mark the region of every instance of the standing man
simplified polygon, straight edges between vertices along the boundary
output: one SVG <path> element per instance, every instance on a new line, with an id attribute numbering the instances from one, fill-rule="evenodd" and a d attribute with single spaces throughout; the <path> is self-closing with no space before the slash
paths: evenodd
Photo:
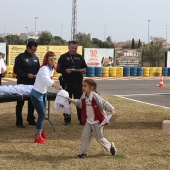
<path id="1" fill-rule="evenodd" d="M 58 63 L 57 72 L 62 74 L 62 77 L 60 77 L 60 83 L 64 89 L 66 89 L 69 93 L 69 97 L 72 98 L 72 96 L 76 99 L 80 99 L 81 96 L 83 92 L 82 91 L 82 84 L 83 78 L 82 74 L 86 73 L 86 70 L 87 66 L 83 57 L 79 54 L 77 54 L 78 44 L 76 41 L 70 41 L 69 44 L 68 48 L 69 50 L 68 52 L 60 56 Z M 65 125 L 69 125 L 71 122 L 71 115 L 69 114 L 63 113 L 64 117 L 64 121 Z M 77 107 L 77 114 L 80 125 L 82 124 L 81 119 L 81 109 Z M 78 69 L 83 69 L 81 70 L 76 70 Z"/>
<path id="2" fill-rule="evenodd" d="M 40 67 L 40 65 L 38 57 L 34 54 L 36 51 L 38 46 L 36 42 L 32 41 L 30 41 L 27 45 L 24 53 L 20 53 L 15 59 L 14 70 L 14 72 L 17 76 L 17 84 L 33 85 L 35 81 L 36 75 Z M 19 128 L 25 128 L 25 126 L 23 124 L 22 109 L 24 104 L 24 100 L 19 100 L 17 101 L 16 110 L 16 126 Z M 31 100 L 28 100 L 28 111 L 27 120 L 29 125 L 36 125 L 34 113 L 34 108 L 32 103 Z"/>

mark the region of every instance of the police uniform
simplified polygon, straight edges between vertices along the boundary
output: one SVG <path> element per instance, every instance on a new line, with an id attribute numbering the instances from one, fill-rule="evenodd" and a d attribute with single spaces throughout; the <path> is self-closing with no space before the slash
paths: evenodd
<path id="1" fill-rule="evenodd" d="M 25 52 L 20 54 L 15 58 L 14 71 L 14 72 L 17 76 L 17 84 L 33 85 L 35 81 L 35 78 L 28 78 L 28 73 L 30 73 L 34 75 L 36 75 L 40 67 L 40 65 L 38 57 L 36 55 L 32 55 L 27 52 L 27 50 L 25 50 Z M 24 101 L 23 100 L 19 100 L 18 102 L 17 100 L 16 111 L 16 126 L 23 125 L 22 110 L 24 103 Z M 33 124 L 35 123 L 34 108 L 32 103 L 31 100 L 28 100 L 28 109 L 27 122 L 28 120 L 29 124 Z"/>
<path id="2" fill-rule="evenodd" d="M 61 84 L 63 88 L 67 90 L 69 92 L 69 96 L 70 98 L 74 97 L 76 99 L 80 99 L 80 98 L 82 94 L 82 85 L 83 77 L 81 72 L 72 71 L 71 73 L 66 73 L 66 69 L 78 69 L 87 68 L 87 66 L 84 59 L 81 55 L 78 54 L 74 55 L 70 55 L 69 52 L 65 53 L 66 54 L 61 55 L 58 61 L 58 65 L 57 72 L 62 74 L 62 80 Z M 63 113 L 64 117 L 65 124 L 69 124 L 71 121 L 71 115 L 70 115 Z M 80 122 L 80 124 L 82 124 L 81 119 L 81 109 L 77 107 L 77 113 L 78 119 Z"/>

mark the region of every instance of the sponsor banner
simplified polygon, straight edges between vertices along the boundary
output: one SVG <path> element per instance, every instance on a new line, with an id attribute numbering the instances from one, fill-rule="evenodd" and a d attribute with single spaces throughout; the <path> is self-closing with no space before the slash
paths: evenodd
<path id="1" fill-rule="evenodd" d="M 36 54 L 36 55 L 39 59 L 40 60 L 40 64 L 42 64 L 42 62 L 46 53 L 46 52 L 51 51 L 53 51 L 56 55 L 57 59 L 57 61 L 60 56 L 61 55 L 67 52 L 68 52 L 68 46 L 53 46 L 43 45 L 39 45 L 35 54 Z M 9 52 L 8 59 L 8 65 L 14 65 L 15 59 L 19 54 L 24 52 L 26 49 L 26 45 L 8 45 L 8 54 Z M 78 53 L 82 55 L 82 46 L 79 46 L 77 52 Z"/>
<path id="2" fill-rule="evenodd" d="M 113 66 L 114 64 L 114 49 L 109 49 L 103 48 L 105 49 L 97 48 L 85 48 L 84 51 L 84 56 L 87 66 L 96 66 L 94 67 L 101 66 L 107 67 L 109 66 Z"/>
<path id="3" fill-rule="evenodd" d="M 7 59 L 6 56 L 6 43 L 0 43 L 0 53 L 2 53 L 2 56 L 6 64 Z"/>
<path id="4" fill-rule="evenodd" d="M 53 51 L 56 55 L 57 59 L 58 62 L 59 57 L 63 54 L 68 52 L 68 46 L 49 46 L 49 51 Z M 82 46 L 78 46 L 77 53 L 82 55 Z"/>
<path id="5" fill-rule="evenodd" d="M 8 45 L 8 49 L 9 55 L 8 65 L 14 65 L 15 59 L 19 54 L 24 52 L 26 49 L 26 45 Z M 47 50 L 47 46 L 43 46 L 39 45 L 35 54 L 37 55 L 40 61 L 40 63 L 42 63 L 44 56 Z"/>
<path id="6" fill-rule="evenodd" d="M 115 52 L 116 66 L 121 66 L 119 67 L 126 66 L 137 66 L 141 67 L 142 66 L 141 62 L 142 64 L 142 50 L 140 49 L 129 50 L 127 49 L 116 49 Z"/>
<path id="7" fill-rule="evenodd" d="M 35 54 L 39 59 L 40 63 L 41 66 L 42 63 L 45 55 L 48 50 L 48 46 L 42 45 L 38 45 L 37 50 Z"/>
<path id="8" fill-rule="evenodd" d="M 18 54 L 23 53 L 26 49 L 26 45 L 8 45 L 8 65 L 11 66 L 9 65 L 14 65 L 14 62 L 17 55 L 18 57 Z"/>

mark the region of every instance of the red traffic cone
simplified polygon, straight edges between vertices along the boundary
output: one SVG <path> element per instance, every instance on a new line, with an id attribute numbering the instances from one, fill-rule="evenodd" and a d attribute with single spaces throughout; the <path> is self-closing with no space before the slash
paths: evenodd
<path id="1" fill-rule="evenodd" d="M 162 74 L 160 78 L 160 82 L 158 86 L 159 87 L 164 87 L 163 79 L 163 75 Z"/>

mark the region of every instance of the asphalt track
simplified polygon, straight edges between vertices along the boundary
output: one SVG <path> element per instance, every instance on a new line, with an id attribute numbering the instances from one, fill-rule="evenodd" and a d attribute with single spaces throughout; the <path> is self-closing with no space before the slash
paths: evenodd
<path id="1" fill-rule="evenodd" d="M 136 102 L 141 102 L 143 103 L 161 107 L 170 109 L 170 87 L 166 87 L 166 86 L 166 85 L 170 84 L 170 79 L 168 78 L 164 80 L 164 85 L 165 87 L 159 87 L 156 85 L 159 85 L 159 78 L 154 78 L 156 79 L 138 79 L 132 80 L 134 79 L 126 80 L 111 80 L 113 81 L 106 80 L 102 81 L 98 81 L 99 93 L 101 93 L 101 95 L 112 95 L 120 97 L 125 99 L 132 100 Z"/>
<path id="2" fill-rule="evenodd" d="M 90 77 L 94 79 L 95 79 L 98 85 L 98 91 L 102 96 L 111 95 L 112 95 L 131 100 L 138 102 L 144 102 L 144 103 L 153 105 L 165 108 L 169 108 L 170 110 L 170 87 L 166 87 L 167 84 L 170 84 L 170 77 L 164 77 L 164 81 L 163 82 L 165 87 L 157 87 L 157 85 L 159 85 L 160 78 L 159 77 L 155 77 L 151 78 L 152 77 L 147 78 L 143 77 L 132 77 L 112 78 L 96 78 Z M 16 81 L 12 79 L 3 79 L 2 84 L 3 85 L 8 84 L 6 85 L 12 84 L 16 84 Z M 55 79 L 56 83 L 57 82 L 59 80 Z"/>

